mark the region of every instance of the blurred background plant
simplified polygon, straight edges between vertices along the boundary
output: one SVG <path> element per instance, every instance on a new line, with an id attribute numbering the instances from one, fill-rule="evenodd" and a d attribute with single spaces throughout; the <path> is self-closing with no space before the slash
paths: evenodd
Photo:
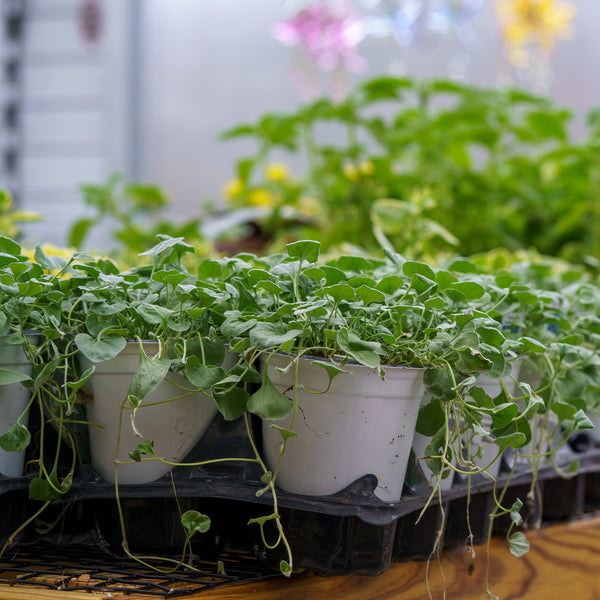
<path id="1" fill-rule="evenodd" d="M 468 255 L 500 247 L 509 249 L 536 248 L 538 252 L 582 262 L 587 255 L 600 257 L 600 242 L 596 234 L 600 226 L 600 110 L 593 111 L 588 118 L 588 135 L 581 143 L 572 141 L 568 128 L 573 114 L 548 99 L 515 89 L 495 90 L 443 80 L 380 77 L 358 84 L 342 103 L 322 98 L 288 113 L 266 114 L 253 123 L 242 124 L 223 133 L 222 140 L 249 137 L 256 143 L 256 152 L 237 161 L 235 176 L 223 190 L 233 210 L 253 206 L 262 208 L 254 223 L 270 251 L 293 239 L 307 238 L 320 240 L 326 250 L 345 244 L 370 252 L 380 252 L 382 243 L 414 259 L 449 253 Z M 289 163 L 306 163 L 303 173 L 291 175 L 291 168 L 273 158 L 285 155 Z"/>
<path id="2" fill-rule="evenodd" d="M 532 90 L 548 91 L 551 76 L 549 59 L 559 39 L 567 39 L 575 35 L 572 23 L 577 8 L 573 3 L 560 0 L 497 0 L 495 6 L 497 19 L 501 29 L 505 44 L 506 56 L 515 69 L 515 81 L 528 81 Z"/>
<path id="3" fill-rule="evenodd" d="M 17 240 L 21 238 L 21 231 L 19 225 L 23 223 L 30 222 L 39 221 L 43 219 L 42 215 L 36 212 L 24 210 L 19 210 L 15 209 L 11 195 L 8 191 L 0 188 L 0 234 Z"/>
<path id="4" fill-rule="evenodd" d="M 121 175 L 115 173 L 106 183 L 99 185 L 86 184 L 80 186 L 84 204 L 93 211 L 91 215 L 77 220 L 70 227 L 67 244 L 78 250 L 84 247 L 89 235 L 94 228 L 101 226 L 109 228 L 113 246 L 102 253 L 114 257 L 126 264 L 133 264 L 139 260 L 138 254 L 155 244 L 159 234 L 184 238 L 197 249 L 201 256 L 211 252 L 211 244 L 201 232 L 201 221 L 199 217 L 179 223 L 163 215 L 170 201 L 165 191 L 155 185 L 124 182 Z"/>

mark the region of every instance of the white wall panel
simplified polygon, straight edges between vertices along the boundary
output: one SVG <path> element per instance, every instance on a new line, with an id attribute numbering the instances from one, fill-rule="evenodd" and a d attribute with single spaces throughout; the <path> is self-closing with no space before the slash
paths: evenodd
<path id="1" fill-rule="evenodd" d="M 38 111 L 30 110 L 25 112 L 23 122 L 23 134 L 29 146 L 35 146 L 40 143 L 44 144 L 53 143 L 61 146 L 73 144 L 98 143 L 106 138 L 106 119 L 101 110 L 81 110 L 52 110 Z"/>
<path id="2" fill-rule="evenodd" d="M 57 244 L 64 244 L 69 225 L 85 211 L 78 188 L 81 183 L 103 183 L 114 172 L 130 172 L 131 159 L 131 140 L 133 133 L 131 101 L 135 79 L 132 72 L 132 62 L 135 58 L 133 43 L 136 6 L 136 0 L 97 0 L 100 26 L 97 39 L 86 39 L 82 32 L 81 11 L 87 0 L 28 0 L 28 18 L 24 57 L 25 62 L 23 96 L 23 197 L 25 207 L 48 215 L 44 222 L 26 226 L 26 235 L 37 236 L 46 228 L 45 238 Z"/>
<path id="3" fill-rule="evenodd" d="M 26 103 L 44 100 L 54 100 L 64 98 L 81 100 L 94 98 L 104 94 L 106 89 L 105 69 L 99 64 L 77 65 L 64 64 L 41 65 L 26 65 L 24 71 L 24 91 Z"/>
<path id="4" fill-rule="evenodd" d="M 106 160 L 100 156 L 85 157 L 69 156 L 34 156 L 26 154 L 23 156 L 22 173 L 24 184 L 23 189 L 26 197 L 45 189 L 68 188 L 76 189 L 82 182 L 102 182 L 106 175 Z"/>
<path id="5" fill-rule="evenodd" d="M 26 0 L 28 4 L 28 9 L 31 14 L 35 15 L 36 19 L 54 19 L 63 17 L 72 18 L 80 8 L 82 4 L 82 0 Z"/>
<path id="6" fill-rule="evenodd" d="M 65 15 L 64 20 L 34 19 L 28 24 L 27 33 L 27 56 L 28 60 L 37 59 L 47 60 L 58 57 L 71 61 L 79 61 L 84 60 L 89 56 L 94 56 L 98 51 L 96 47 L 83 41 L 81 30 L 76 20 Z"/>

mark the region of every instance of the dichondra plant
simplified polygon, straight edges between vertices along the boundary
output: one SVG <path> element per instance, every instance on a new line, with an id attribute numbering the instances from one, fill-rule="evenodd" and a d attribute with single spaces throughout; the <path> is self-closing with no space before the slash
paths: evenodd
<path id="1" fill-rule="evenodd" d="M 139 364 L 119 402 L 118 433 L 114 464 L 115 495 L 119 501 L 119 474 L 149 461 L 162 463 L 166 471 L 176 467 L 235 461 L 254 464 L 262 481 L 255 493 L 272 498 L 272 512 L 252 519 L 269 549 L 282 545 L 286 555 L 280 570 L 288 576 L 295 566 L 279 510 L 278 485 L 282 457 L 297 435 L 298 392 L 322 393 L 357 364 L 376 372 L 382 380 L 394 366 L 423 368 L 428 401 L 422 407 L 416 429 L 432 438 L 424 456 L 434 476 L 454 470 L 469 478 L 489 474 L 489 467 L 509 447 L 533 460 L 554 451 L 532 448 L 532 425 L 552 420 L 565 430 L 561 444 L 574 432 L 592 426 L 586 413 L 597 406 L 598 373 L 596 287 L 584 281 L 572 281 L 564 289 L 523 276 L 518 268 L 487 274 L 472 260 L 457 258 L 441 269 L 408 259 L 388 249 L 383 259 L 349 254 L 323 260 L 318 241 L 299 241 L 287 245 L 285 253 L 260 257 L 250 254 L 190 261 L 196 250 L 181 238 L 164 237 L 145 254 L 150 263 L 124 271 L 108 260 L 77 252 L 70 260 L 46 256 L 38 247 L 31 262 L 12 239 L 0 238 L 0 289 L 3 305 L 0 328 L 5 343 L 21 344 L 33 367 L 32 376 L 1 368 L 0 384 L 21 383 L 32 389 L 28 409 L 40 412 L 38 455 L 30 460 L 30 497 L 45 504 L 67 497 L 80 461 L 89 461 L 80 428 L 99 426 L 84 414 L 96 372 L 102 363 L 115 359 L 132 340 L 139 350 Z M 176 402 L 197 394 L 209 400 L 226 420 L 243 419 L 253 451 L 252 458 L 232 455 L 191 462 L 165 456 L 139 425 L 140 416 L 159 403 Z M 279 458 L 269 466 L 250 426 L 251 414 L 262 418 L 280 437 Z M 182 559 L 167 563 L 167 570 L 181 565 L 193 535 L 210 528 L 210 516 L 189 510 L 180 517 L 186 534 Z M 266 367 L 277 353 L 286 356 L 294 379 L 289 390 L 277 388 Z M 24 450 L 31 436 L 22 417 L 0 440 L 4 450 Z M 298 363 L 304 356 L 325 373 L 328 384 L 319 390 L 298 378 Z M 494 489 L 495 515 L 509 514 L 518 526 L 520 501 L 503 508 L 504 491 Z M 508 531 L 512 553 L 520 555 L 527 547 L 523 533 Z M 125 430 L 139 439 L 125 458 L 118 451 Z M 521 378 L 515 365 L 526 362 L 536 371 L 536 380 Z M 484 441 L 496 447 L 488 464 L 478 462 Z M 155 402 L 152 395 L 165 381 L 170 387 L 166 398 Z M 56 431 L 57 446 L 50 450 L 46 441 L 49 426 Z M 497 382 L 498 393 L 487 393 L 483 378 Z M 438 477 L 429 501 L 441 497 Z M 123 526 L 123 549 L 131 556 L 128 540 Z M 153 563 L 151 557 L 137 556 L 145 564 Z"/>

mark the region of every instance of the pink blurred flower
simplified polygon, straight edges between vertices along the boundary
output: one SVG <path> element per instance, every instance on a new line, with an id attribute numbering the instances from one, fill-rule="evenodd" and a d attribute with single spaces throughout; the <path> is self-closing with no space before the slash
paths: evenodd
<path id="1" fill-rule="evenodd" d="M 283 44 L 290 46 L 299 46 L 306 56 L 319 70 L 329 72 L 343 66 L 353 72 L 360 72 L 365 66 L 365 60 L 357 53 L 356 48 L 366 35 L 363 23 L 354 13 L 352 6 L 346 2 L 329 3 L 323 0 L 317 0 L 309 4 L 290 19 L 276 23 L 273 28 L 273 36 Z"/>

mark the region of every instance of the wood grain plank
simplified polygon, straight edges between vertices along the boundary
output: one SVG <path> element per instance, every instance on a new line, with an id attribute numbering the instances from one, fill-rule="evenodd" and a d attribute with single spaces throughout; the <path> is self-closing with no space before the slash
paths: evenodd
<path id="1" fill-rule="evenodd" d="M 60 600 L 64 599 L 81 600 L 110 600 L 106 593 L 94 592 L 76 591 L 70 592 L 31 587 L 11 587 L 0 583 L 0 600 Z M 113 600 L 124 598 L 123 594 L 118 596 L 113 595 Z M 132 600 L 131 596 L 127 597 Z"/>

